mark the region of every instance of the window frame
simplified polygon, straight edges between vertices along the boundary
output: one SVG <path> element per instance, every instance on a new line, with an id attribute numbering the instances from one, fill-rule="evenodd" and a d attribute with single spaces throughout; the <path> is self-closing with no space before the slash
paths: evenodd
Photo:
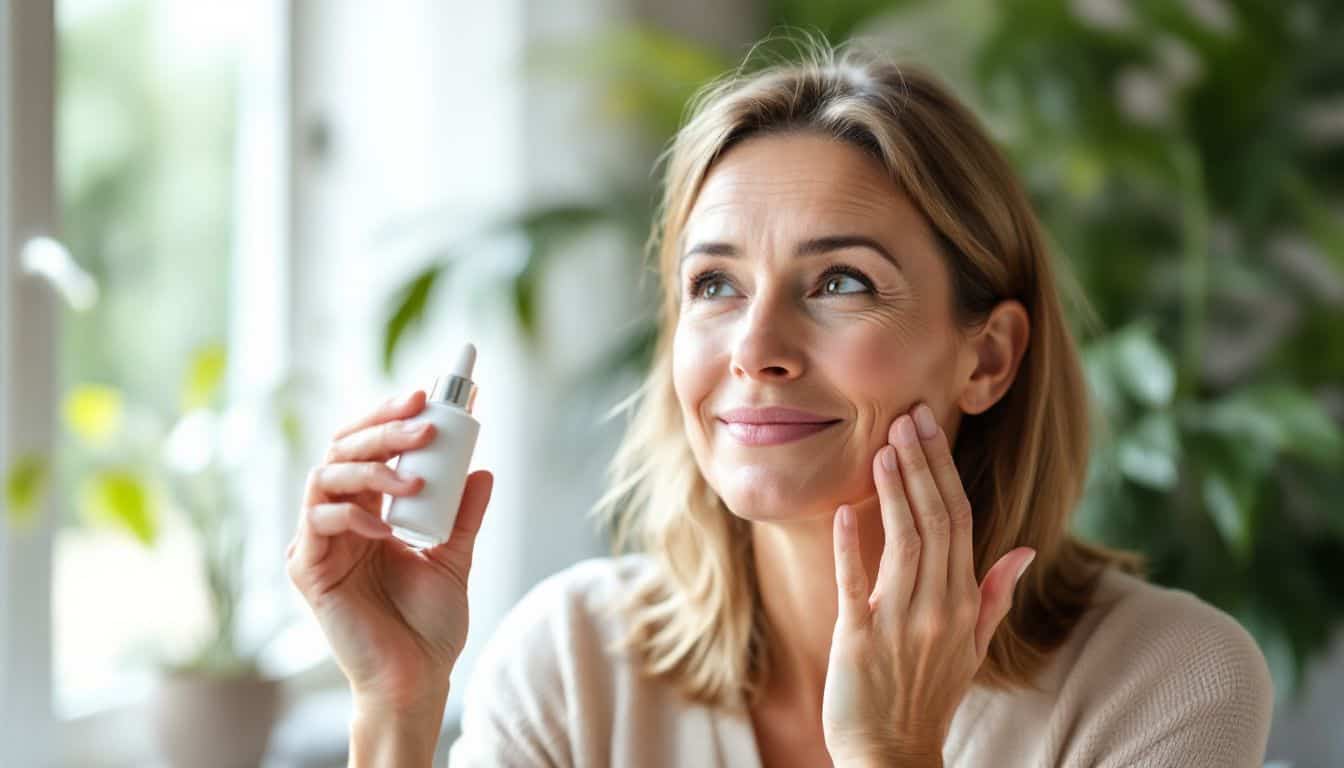
<path id="1" fill-rule="evenodd" d="M 0 1 L 0 151 L 0 231 L 3 235 L 3 266 L 0 270 L 0 466 L 8 468 L 15 457 L 31 452 L 49 456 L 54 443 L 57 317 L 54 293 L 35 276 L 26 274 L 21 261 L 23 244 L 31 237 L 56 234 L 54 151 L 55 28 L 54 0 Z M 10 526 L 7 507 L 0 530 L 0 765 L 44 765 L 53 727 L 51 676 L 52 667 L 51 584 L 53 505 L 49 493 L 40 501 L 34 528 L 26 531 Z"/>

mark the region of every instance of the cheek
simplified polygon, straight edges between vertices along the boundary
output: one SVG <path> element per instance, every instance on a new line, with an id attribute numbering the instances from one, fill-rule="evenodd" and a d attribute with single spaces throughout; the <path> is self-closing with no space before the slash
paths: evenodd
<path id="1" fill-rule="evenodd" d="M 819 351 L 818 358 L 826 361 L 827 377 L 843 389 L 847 397 L 858 406 L 884 404 L 888 407 L 898 407 L 901 399 L 910 396 L 919 386 L 927 368 L 927 352 L 915 341 L 889 328 L 869 327 L 859 329 L 831 338 Z"/>
<path id="2" fill-rule="evenodd" d="M 713 375 L 716 354 L 712 343 L 706 334 L 683 322 L 679 322 L 674 332 L 673 347 L 673 377 L 674 389 L 684 414 L 694 419 L 701 404 L 712 390 L 714 384 Z"/>
<path id="3" fill-rule="evenodd" d="M 864 446 L 874 452 L 886 442 L 889 429 L 895 418 L 921 400 L 939 403 L 945 395 L 939 389 L 943 339 L 914 336 L 889 327 L 856 328 L 836 338 L 819 353 L 827 362 L 827 378 L 835 382 L 856 410 L 856 432 Z"/>

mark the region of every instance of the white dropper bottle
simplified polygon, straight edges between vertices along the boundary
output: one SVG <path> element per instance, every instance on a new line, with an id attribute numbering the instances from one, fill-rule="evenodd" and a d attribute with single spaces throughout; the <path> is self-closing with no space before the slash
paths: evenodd
<path id="1" fill-rule="evenodd" d="M 436 379 L 423 411 L 408 421 L 433 423 L 437 434 L 426 447 L 400 455 L 396 464 L 397 471 L 425 478 L 424 486 L 416 496 L 393 497 L 384 517 L 396 537 L 417 548 L 433 547 L 447 540 L 454 527 L 480 424 L 471 414 L 476 388 L 471 378 L 476 356 L 476 348 L 470 342 L 464 346 L 450 375 Z"/>

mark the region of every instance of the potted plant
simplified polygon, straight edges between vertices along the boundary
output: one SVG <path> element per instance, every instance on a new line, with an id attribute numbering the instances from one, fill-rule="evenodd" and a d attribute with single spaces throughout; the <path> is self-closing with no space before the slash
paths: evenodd
<path id="1" fill-rule="evenodd" d="M 275 631 L 244 636 L 237 622 L 242 598 L 246 520 L 237 501 L 238 470 L 262 440 L 280 437 L 291 451 L 298 433 L 287 382 L 253 400 L 223 405 L 221 392 L 227 360 L 222 344 L 207 344 L 194 351 L 186 367 L 180 405 L 170 414 L 143 403 L 129 403 L 120 389 L 96 384 L 73 386 L 62 401 L 62 416 L 68 438 L 62 459 L 76 494 L 74 507 L 79 524 L 111 526 L 151 549 L 157 545 L 165 517 L 176 516 L 185 523 L 201 553 L 200 568 L 209 603 L 210 631 L 185 653 L 157 646 L 154 652 L 160 676 L 152 704 L 155 735 L 164 760 L 172 766 L 237 766 L 261 763 L 280 705 L 280 685 L 259 666 L 260 651 Z M 23 456 L 9 468 L 7 483 L 13 525 L 28 524 L 51 474 L 49 457 Z"/>

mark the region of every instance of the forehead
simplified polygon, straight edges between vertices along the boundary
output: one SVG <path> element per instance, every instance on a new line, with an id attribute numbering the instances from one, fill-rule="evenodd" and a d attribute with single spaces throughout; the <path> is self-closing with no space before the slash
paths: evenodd
<path id="1" fill-rule="evenodd" d="M 704 182 L 687 221 L 684 238 L 687 242 L 696 237 L 746 235 L 763 228 L 811 229 L 824 226 L 879 235 L 899 231 L 903 225 L 920 224 L 918 215 L 879 161 L 852 144 L 813 134 L 783 134 L 750 138 L 730 149 L 714 164 Z"/>

